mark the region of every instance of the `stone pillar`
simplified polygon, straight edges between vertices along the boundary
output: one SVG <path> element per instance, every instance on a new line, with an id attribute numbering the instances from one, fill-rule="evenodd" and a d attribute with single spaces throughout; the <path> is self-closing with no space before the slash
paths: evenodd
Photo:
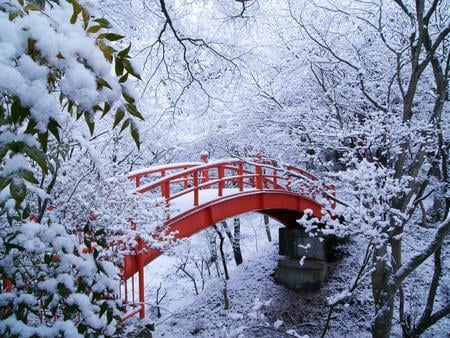
<path id="1" fill-rule="evenodd" d="M 278 259 L 278 265 L 275 272 L 275 280 L 280 283 L 290 288 L 299 290 L 310 291 L 316 290 L 320 288 L 325 278 L 327 271 L 327 255 L 325 243 L 318 238 L 309 237 L 302 229 L 279 228 L 279 254 L 286 257 Z"/>

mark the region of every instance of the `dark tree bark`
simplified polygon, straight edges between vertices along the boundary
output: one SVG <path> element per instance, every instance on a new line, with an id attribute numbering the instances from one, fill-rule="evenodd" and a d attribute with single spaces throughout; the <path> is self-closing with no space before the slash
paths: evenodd
<path id="1" fill-rule="evenodd" d="M 269 225 L 269 217 L 266 215 L 264 215 L 264 221 L 265 229 L 268 241 L 271 242 L 272 242 L 272 238 Z"/>
<path id="2" fill-rule="evenodd" d="M 226 221 L 222 221 L 221 224 L 231 244 L 236 265 L 239 265 L 243 263 L 243 260 L 240 245 L 240 219 L 238 218 L 234 218 L 234 234 L 232 234 L 230 230 Z"/>
<path id="3" fill-rule="evenodd" d="M 223 247 L 224 243 L 224 239 L 225 239 L 222 233 L 217 227 L 218 226 L 214 225 L 215 230 L 219 237 L 220 241 L 219 245 L 219 249 L 224 270 L 225 279 L 228 280 L 229 278 L 227 264 Z"/>

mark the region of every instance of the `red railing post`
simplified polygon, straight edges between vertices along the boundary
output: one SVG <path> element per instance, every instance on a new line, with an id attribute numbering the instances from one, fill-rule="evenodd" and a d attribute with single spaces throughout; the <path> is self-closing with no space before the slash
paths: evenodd
<path id="1" fill-rule="evenodd" d="M 208 169 L 204 169 L 203 171 L 202 169 L 202 183 L 205 183 L 209 181 L 209 171 Z M 208 163 L 208 153 L 205 151 L 201 153 L 201 159 L 204 163 Z"/>
<path id="2" fill-rule="evenodd" d="M 187 189 L 188 187 L 188 176 L 185 175 L 183 179 L 184 179 L 184 189 Z M 184 167 L 183 170 L 185 170 L 188 168 Z"/>
<path id="3" fill-rule="evenodd" d="M 163 185 L 161 185 L 161 191 L 162 197 L 166 197 L 165 188 L 165 186 Z M 165 171 L 163 168 L 161 171 L 161 177 L 164 177 L 165 175 Z"/>
<path id="4" fill-rule="evenodd" d="M 256 157 L 255 171 L 256 175 L 256 187 L 258 190 L 262 190 L 263 188 L 263 169 L 261 165 L 259 164 L 261 161 L 261 156 L 259 153 Z"/>
<path id="5" fill-rule="evenodd" d="M 167 203 L 170 198 L 170 181 L 168 181 L 164 183 L 164 188 L 166 201 Z"/>
<path id="6" fill-rule="evenodd" d="M 199 199 L 198 182 L 198 171 L 196 171 L 193 173 L 193 177 L 194 193 L 194 206 L 198 206 L 199 204 Z"/>
<path id="7" fill-rule="evenodd" d="M 133 273 L 132 278 L 132 302 L 134 306 L 135 304 L 135 283 L 134 276 L 135 276 Z"/>
<path id="8" fill-rule="evenodd" d="M 278 188 L 277 177 L 277 170 L 275 169 L 273 169 L 273 188 L 276 189 Z"/>
<path id="9" fill-rule="evenodd" d="M 137 264 L 139 276 L 139 284 L 138 288 L 139 294 L 139 302 L 141 307 L 139 313 L 140 320 L 145 318 L 145 301 L 144 280 L 144 266 L 143 257 L 141 252 L 143 248 L 142 238 L 137 238 L 138 243 L 137 250 L 138 248 L 137 257 Z"/>
<path id="10" fill-rule="evenodd" d="M 124 280 L 124 303 L 127 304 L 128 302 L 128 280 Z"/>
<path id="11" fill-rule="evenodd" d="M 292 177 L 288 176 L 287 186 L 287 190 L 290 191 L 292 191 L 291 182 L 291 178 Z"/>
<path id="12" fill-rule="evenodd" d="M 238 167 L 238 174 L 239 178 L 238 179 L 239 191 L 243 191 L 244 184 L 243 179 L 243 162 L 239 162 Z"/>
<path id="13" fill-rule="evenodd" d="M 222 180 L 224 176 L 224 169 L 223 165 L 219 165 L 218 170 L 218 195 L 220 198 L 223 194 L 224 183 Z"/>
<path id="14" fill-rule="evenodd" d="M 139 188 L 140 186 L 140 178 L 141 178 L 140 176 L 136 176 L 135 180 L 135 184 L 136 188 Z"/>

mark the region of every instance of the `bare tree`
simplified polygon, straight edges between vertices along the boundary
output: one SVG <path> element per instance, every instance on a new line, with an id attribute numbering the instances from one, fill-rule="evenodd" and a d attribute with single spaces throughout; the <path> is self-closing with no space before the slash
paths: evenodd
<path id="1" fill-rule="evenodd" d="M 188 271 L 187 266 L 189 258 L 189 252 L 186 256 L 186 258 L 178 265 L 175 273 L 178 273 L 176 272 L 181 271 L 192 281 L 194 289 L 196 295 L 199 295 L 199 292 L 196 279 L 194 274 Z"/>
<path id="2" fill-rule="evenodd" d="M 219 249 L 223 266 L 224 270 L 225 280 L 227 280 L 229 279 L 229 275 L 228 270 L 226 258 L 224 250 L 224 242 L 225 238 L 221 231 L 221 230 L 218 229 L 217 225 L 214 225 L 214 228 L 218 236 L 220 241 L 219 245 Z"/>
<path id="3" fill-rule="evenodd" d="M 448 101 L 450 62 L 450 24 L 448 18 L 449 5 L 446 1 L 436 0 L 431 1 L 419 0 L 412 3 L 398 0 L 390 2 L 370 3 L 356 2 L 357 10 L 337 1 L 321 4 L 311 1 L 307 3 L 333 20 L 320 27 L 307 18 L 305 7 L 296 13 L 291 0 L 289 8 L 293 19 L 299 26 L 304 37 L 316 45 L 310 56 L 311 71 L 318 86 L 323 92 L 323 97 L 333 112 L 336 126 L 353 134 L 339 147 L 346 150 L 349 167 L 359 163 L 370 162 L 374 171 L 386 171 L 385 179 L 397 182 L 401 187 L 395 198 L 386 198 L 386 208 L 375 228 L 380 237 L 374 245 L 373 270 L 371 278 L 375 313 L 372 325 L 373 337 L 388 337 L 391 331 L 397 294 L 399 294 L 399 316 L 405 336 L 418 336 L 437 321 L 450 314 L 449 303 L 433 313 L 433 309 L 440 280 L 442 243 L 450 231 L 448 184 L 448 157 L 449 145 L 444 138 L 443 116 L 444 108 Z M 406 226 L 415 226 L 416 212 L 421 203 L 429 198 L 434 200 L 438 223 L 428 225 L 436 229 L 431 242 L 411 258 L 403 262 L 403 238 Z M 404 281 L 428 258 L 434 255 L 434 273 L 429 287 L 427 299 L 423 313 L 418 322 L 412 323 L 405 309 Z M 333 29 L 336 17 L 342 20 L 354 20 L 356 29 L 354 37 Z M 405 133 L 392 129 L 391 122 L 395 120 Z M 370 204 L 360 200 L 364 204 L 366 213 L 370 208 Z M 347 93 L 341 89 L 346 86 L 351 89 Z M 370 135 L 370 125 L 377 126 Z M 408 33 L 400 27 L 409 27 Z M 426 121 L 422 128 L 419 121 Z"/>
<path id="4" fill-rule="evenodd" d="M 157 317 L 160 318 L 161 316 L 160 305 L 164 299 L 167 295 L 167 291 L 165 289 L 164 292 L 161 296 L 162 283 L 160 282 L 159 286 L 156 291 L 156 297 L 155 301 L 157 312 Z"/>
<path id="5" fill-rule="evenodd" d="M 269 242 L 272 242 L 272 238 L 270 228 L 269 221 L 269 217 L 266 215 L 263 216 L 264 220 L 265 229 L 267 237 L 267 238 Z"/>
<path id="6" fill-rule="evenodd" d="M 240 219 L 236 217 L 233 221 L 234 225 L 233 230 L 234 228 L 234 235 L 229 229 L 226 221 L 222 221 L 221 224 L 231 244 L 236 265 L 238 265 L 242 264 L 243 260 L 240 245 Z"/>

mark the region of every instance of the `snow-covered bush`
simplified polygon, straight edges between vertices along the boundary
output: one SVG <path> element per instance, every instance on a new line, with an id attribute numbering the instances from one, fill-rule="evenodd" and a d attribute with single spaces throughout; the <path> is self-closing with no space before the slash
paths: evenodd
<path id="1" fill-rule="evenodd" d="M 58 222 L 50 212 L 51 193 L 59 179 L 62 164 L 73 150 L 70 143 L 74 140 L 83 146 L 87 145 L 77 121 L 83 117 L 91 136 L 100 118 L 114 114 L 110 127 L 120 126 L 121 131 L 128 129 L 139 147 L 139 136 L 134 118 L 142 118 L 136 106 L 132 89 L 128 83 L 129 75 L 139 78 L 129 56 L 130 46 L 122 50 L 115 49 L 113 44 L 124 37 L 110 31 L 111 24 L 103 18 L 95 18 L 96 10 L 91 2 L 74 0 L 41 2 L 18 0 L 0 0 L 0 206 L 0 279 L 3 283 L 0 299 L 0 336 L 48 336 L 113 335 L 119 310 L 114 294 L 118 286 L 118 271 L 111 262 L 100 259 L 102 250 L 101 229 L 92 230 L 89 220 L 85 220 L 81 234 L 82 240 L 88 247 L 93 239 L 98 245 L 82 252 L 76 230 L 79 225 L 64 221 Z"/>

